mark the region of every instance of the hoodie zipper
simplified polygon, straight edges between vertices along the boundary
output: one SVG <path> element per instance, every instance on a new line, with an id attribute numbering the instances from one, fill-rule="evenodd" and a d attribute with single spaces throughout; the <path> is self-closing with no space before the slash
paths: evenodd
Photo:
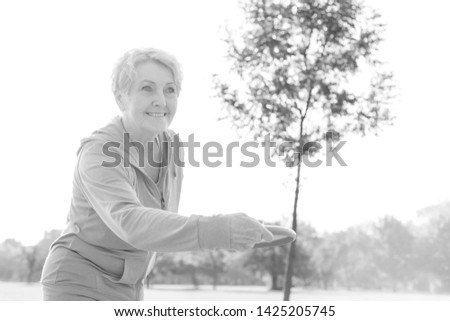
<path id="1" fill-rule="evenodd" d="M 164 191 L 165 185 L 164 183 L 165 175 L 163 175 L 163 167 L 161 167 L 160 170 L 158 184 L 162 182 L 160 181 L 163 180 L 162 189 L 161 191 L 158 186 L 157 188 L 160 193 L 160 199 L 161 209 L 164 210 L 166 209 L 166 203 L 164 197 Z M 156 142 L 161 151 L 161 155 L 165 154 L 164 153 L 164 148 L 162 143 L 160 143 L 159 138 L 160 137 L 156 136 Z M 163 157 L 161 157 L 161 160 L 163 160 Z"/>
<path id="2" fill-rule="evenodd" d="M 161 209 L 165 210 L 166 208 L 166 201 L 164 197 L 165 188 L 165 176 L 169 174 L 167 172 L 166 175 L 162 175 L 162 173 L 159 174 L 159 179 L 164 181 L 162 185 L 162 190 L 160 190 L 159 185 L 159 181 L 157 185 L 150 177 L 149 178 L 146 174 L 141 168 L 137 167 L 143 174 L 146 179 L 148 185 L 150 189 L 154 191 L 159 193 Z M 156 136 L 157 143 L 160 148 L 163 149 L 162 145 L 159 140 L 159 136 Z M 126 131 L 125 126 L 123 125 L 123 121 L 121 118 L 120 120 L 121 124 L 124 131 Z M 170 162 L 170 157 L 168 154 L 168 165 Z M 80 151 L 82 147 L 81 146 L 78 152 Z M 163 171 L 162 167 L 160 170 Z M 169 149 L 169 153 L 170 155 L 170 151 Z"/>
<path id="3" fill-rule="evenodd" d="M 161 192 L 161 209 L 165 210 L 166 208 L 165 200 Z"/>

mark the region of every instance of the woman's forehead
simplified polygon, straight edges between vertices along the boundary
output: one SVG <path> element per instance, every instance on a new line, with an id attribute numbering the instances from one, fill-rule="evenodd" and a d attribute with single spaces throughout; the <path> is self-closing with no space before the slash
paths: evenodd
<path id="1" fill-rule="evenodd" d="M 155 62 L 151 61 L 141 62 L 141 63 L 137 64 L 135 68 L 136 74 L 135 82 L 142 82 L 146 81 L 151 82 L 158 84 L 162 84 L 175 83 L 174 77 L 172 71 L 166 66 L 160 63 Z"/>

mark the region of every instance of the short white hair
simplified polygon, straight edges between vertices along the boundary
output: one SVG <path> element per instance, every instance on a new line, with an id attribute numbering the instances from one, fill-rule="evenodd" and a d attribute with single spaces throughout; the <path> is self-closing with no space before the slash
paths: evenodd
<path id="1" fill-rule="evenodd" d="M 156 62 L 170 69 L 174 78 L 178 93 L 181 91 L 182 75 L 181 65 L 180 64 L 175 57 L 168 53 L 159 49 L 151 48 L 142 48 L 138 49 L 133 49 L 125 53 L 117 62 L 113 70 L 111 78 L 112 78 L 112 91 L 114 95 L 128 93 L 136 76 L 136 67 L 139 63 L 146 62 Z"/>

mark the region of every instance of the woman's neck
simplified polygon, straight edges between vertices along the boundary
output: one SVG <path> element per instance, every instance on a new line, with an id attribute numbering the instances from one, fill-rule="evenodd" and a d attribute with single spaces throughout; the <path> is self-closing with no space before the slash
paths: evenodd
<path id="1" fill-rule="evenodd" d="M 153 132 L 147 132 L 143 133 L 142 131 L 133 130 L 133 125 L 128 122 L 126 118 L 122 116 L 121 121 L 124 128 L 125 132 L 129 134 L 129 138 L 131 142 L 137 142 L 143 145 L 144 157 L 145 163 L 150 162 L 149 157 L 155 162 L 160 162 L 162 157 L 161 152 L 161 144 L 157 138 L 159 133 Z"/>
<path id="2" fill-rule="evenodd" d="M 134 141 L 139 142 L 145 146 L 150 142 L 154 141 L 158 134 L 159 133 L 153 132 L 144 132 L 137 130 L 133 128 L 134 126 L 127 119 L 127 118 L 122 116 L 121 118 L 122 124 L 125 130 L 125 132 L 129 133 L 130 137 L 131 140 Z"/>

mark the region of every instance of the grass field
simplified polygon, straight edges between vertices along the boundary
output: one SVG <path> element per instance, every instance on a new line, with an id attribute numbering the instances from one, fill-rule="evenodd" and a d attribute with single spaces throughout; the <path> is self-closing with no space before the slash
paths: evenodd
<path id="1" fill-rule="evenodd" d="M 282 292 L 269 291 L 264 287 L 249 287 L 219 286 L 215 291 L 209 286 L 204 286 L 196 290 L 189 286 L 156 285 L 149 289 L 145 289 L 145 300 L 148 301 L 282 301 Z M 310 289 L 293 289 L 291 300 L 296 301 L 306 301 L 329 300 L 334 301 L 347 300 L 400 300 L 404 301 L 415 300 L 443 300 L 450 301 L 450 295 L 444 295 L 420 293 L 403 293 L 363 291 L 328 290 Z M 42 299 L 41 288 L 38 283 L 27 285 L 26 283 L 6 282 L 0 282 L 0 301 L 38 301 Z"/>

